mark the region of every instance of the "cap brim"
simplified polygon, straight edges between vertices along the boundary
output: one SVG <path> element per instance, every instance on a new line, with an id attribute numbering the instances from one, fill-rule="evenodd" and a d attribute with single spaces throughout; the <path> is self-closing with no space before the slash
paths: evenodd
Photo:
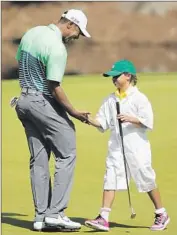
<path id="1" fill-rule="evenodd" d="M 81 31 L 83 36 L 90 38 L 91 36 L 87 31 L 85 28 L 79 27 Z"/>
<path id="2" fill-rule="evenodd" d="M 123 73 L 119 71 L 117 71 L 113 70 L 115 71 L 111 70 L 109 71 L 108 71 L 104 73 L 103 72 L 103 76 L 107 77 L 112 76 L 112 77 L 117 76 Z"/>

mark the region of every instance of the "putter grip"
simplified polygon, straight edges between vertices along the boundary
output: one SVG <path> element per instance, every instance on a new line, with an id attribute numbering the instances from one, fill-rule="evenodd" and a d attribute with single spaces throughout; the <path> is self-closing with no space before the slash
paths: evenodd
<path id="1" fill-rule="evenodd" d="M 120 119 L 118 119 L 119 129 L 121 138 L 122 137 L 123 137 L 122 125 L 120 124 L 122 123 Z M 119 102 L 116 102 L 116 105 L 117 115 L 120 114 L 120 107 Z"/>
<path id="2" fill-rule="evenodd" d="M 116 102 L 116 105 L 117 115 L 120 114 L 120 107 L 119 102 Z"/>

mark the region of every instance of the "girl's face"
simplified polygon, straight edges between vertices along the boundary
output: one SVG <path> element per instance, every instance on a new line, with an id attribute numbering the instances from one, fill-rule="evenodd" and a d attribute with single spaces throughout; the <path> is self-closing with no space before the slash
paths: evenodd
<path id="1" fill-rule="evenodd" d="M 114 84 L 117 88 L 121 88 L 124 87 L 130 83 L 130 81 L 131 75 L 129 74 L 122 73 L 124 74 L 121 74 L 112 78 L 112 80 Z"/>

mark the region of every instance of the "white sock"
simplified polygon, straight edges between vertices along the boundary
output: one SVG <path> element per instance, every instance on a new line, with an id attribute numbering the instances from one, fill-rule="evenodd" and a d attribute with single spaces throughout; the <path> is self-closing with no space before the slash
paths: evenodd
<path id="1" fill-rule="evenodd" d="M 159 208 L 161 209 L 156 209 L 155 212 L 157 214 L 162 214 L 166 212 L 166 209 L 164 208 Z"/>
<path id="2" fill-rule="evenodd" d="M 100 209 L 100 214 L 102 218 L 104 218 L 108 223 L 109 219 L 109 213 L 111 212 L 111 208 L 104 208 L 106 207 Z"/>

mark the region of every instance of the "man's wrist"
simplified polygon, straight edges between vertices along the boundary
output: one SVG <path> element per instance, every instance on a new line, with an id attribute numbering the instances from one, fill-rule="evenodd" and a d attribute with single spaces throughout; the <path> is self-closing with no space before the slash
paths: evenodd
<path id="1" fill-rule="evenodd" d="M 72 107 L 68 108 L 67 112 L 72 116 L 73 116 L 73 117 L 77 115 L 77 112 L 73 107 L 71 108 Z"/>

